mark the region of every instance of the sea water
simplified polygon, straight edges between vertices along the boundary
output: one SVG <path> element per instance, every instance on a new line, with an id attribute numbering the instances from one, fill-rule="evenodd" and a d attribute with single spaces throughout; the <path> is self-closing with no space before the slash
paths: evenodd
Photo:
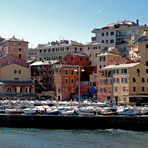
<path id="1" fill-rule="evenodd" d="M 113 129 L 99 130 L 59 130 L 37 129 L 31 129 L 27 128 L 25 129 L 17 128 L 0 128 L 0 148 L 147 148 L 148 146 L 148 132 L 127 131 L 123 130 Z"/>

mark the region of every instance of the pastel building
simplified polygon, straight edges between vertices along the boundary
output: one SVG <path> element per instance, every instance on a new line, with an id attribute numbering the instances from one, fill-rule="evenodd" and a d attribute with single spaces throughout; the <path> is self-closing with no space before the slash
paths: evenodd
<path id="1" fill-rule="evenodd" d="M 123 101 L 128 102 L 126 103 L 137 101 L 135 100 L 140 99 L 142 103 L 143 102 L 147 101 L 148 102 L 148 80 L 148 70 L 146 66 L 144 64 L 140 63 L 131 63 L 127 64 L 123 64 L 109 65 L 103 68 L 102 70 L 104 74 L 103 77 L 106 79 L 110 78 L 111 83 L 110 88 L 112 90 L 109 90 L 113 93 L 109 96 L 114 98 L 118 101 Z M 112 84 L 112 89 L 111 87 Z"/>
<path id="2" fill-rule="evenodd" d="M 98 97 L 100 101 L 104 101 L 106 99 L 111 99 L 112 93 L 113 95 L 112 86 L 112 81 L 110 77 L 110 72 L 106 73 L 105 73 L 101 70 L 108 65 L 117 64 L 132 62 L 128 60 L 128 59 L 117 54 L 115 54 L 108 52 L 103 52 L 99 54 L 97 58 L 98 59 L 97 62 L 97 79 L 98 77 L 97 86 L 98 90 L 97 97 Z M 107 76 L 108 74 L 108 78 Z"/>
<path id="3" fill-rule="evenodd" d="M 77 41 L 67 40 L 62 40 L 60 41 L 54 41 L 50 43 L 42 45 L 40 43 L 37 47 L 37 59 L 38 61 L 49 60 L 59 60 L 63 58 L 65 52 L 69 51 L 74 52 L 82 52 L 84 47 L 85 46 L 81 43 L 75 42 Z"/>
<path id="4" fill-rule="evenodd" d="M 146 35 L 141 37 L 137 40 L 134 39 L 134 41 L 132 43 L 130 51 L 130 56 L 131 60 L 136 61 L 138 61 L 146 65 L 147 67 L 148 65 L 148 34 L 144 34 Z"/>
<path id="5" fill-rule="evenodd" d="M 67 52 L 67 55 L 66 52 L 62 60 L 57 64 L 53 65 L 54 73 L 54 77 L 56 97 L 57 100 L 70 99 L 78 98 L 84 96 L 88 96 L 89 94 L 89 77 L 92 72 L 96 70 L 96 67 L 90 65 L 90 61 L 88 56 L 87 55 L 83 53 L 79 53 Z"/>
<path id="6" fill-rule="evenodd" d="M 55 60 L 52 60 L 50 61 L 36 61 L 29 65 L 30 66 L 31 74 L 32 78 L 37 82 L 43 87 L 43 90 L 52 90 L 53 86 L 53 71 L 54 71 L 52 67 L 53 64 L 59 61 Z"/>
<path id="7" fill-rule="evenodd" d="M 8 55 L 10 56 L 7 56 L 0 58 L 0 94 L 1 98 L 3 97 L 7 97 L 8 95 L 9 99 L 11 97 L 36 97 L 34 87 L 34 83 L 31 79 L 30 69 L 27 67 L 26 62 L 16 57 L 12 56 Z"/>
<path id="8" fill-rule="evenodd" d="M 109 46 L 106 44 L 101 43 L 97 43 L 91 42 L 93 43 L 89 43 L 84 46 L 84 53 L 85 53 L 89 56 L 91 63 L 91 65 L 96 65 L 97 61 L 97 57 L 103 49 L 107 48 Z"/>
<path id="9" fill-rule="evenodd" d="M 131 39 L 131 38 L 134 34 L 136 39 L 137 39 L 142 36 L 144 31 L 147 30 L 148 30 L 148 27 L 145 25 L 141 25 L 139 24 L 139 20 L 136 20 L 136 22 L 130 21 L 126 21 L 111 23 L 108 25 L 104 27 L 96 29 L 93 29 L 92 33 L 96 34 L 95 35 L 92 39 L 93 42 L 102 43 L 108 44 L 110 47 L 114 47 L 114 46 L 118 47 L 122 54 L 128 56 L 129 54 L 129 43 Z"/>
<path id="10" fill-rule="evenodd" d="M 15 36 L 11 37 L 13 38 L 2 40 L 4 41 L 0 42 L 0 49 L 5 55 L 9 55 L 14 56 L 25 61 L 27 60 L 27 56 L 28 42 L 20 39 L 15 38 Z"/>

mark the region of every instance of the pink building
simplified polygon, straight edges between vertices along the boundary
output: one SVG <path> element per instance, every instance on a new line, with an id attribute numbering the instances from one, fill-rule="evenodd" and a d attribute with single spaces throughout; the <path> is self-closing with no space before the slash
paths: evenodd
<path id="1" fill-rule="evenodd" d="M 16 36 L 11 37 L 13 38 L 2 40 L 4 41 L 0 42 L 0 48 L 2 52 L 6 55 L 9 55 L 14 56 L 25 61 L 27 60 L 27 56 L 28 42 L 23 40 L 23 39 L 21 40 L 14 37 Z"/>

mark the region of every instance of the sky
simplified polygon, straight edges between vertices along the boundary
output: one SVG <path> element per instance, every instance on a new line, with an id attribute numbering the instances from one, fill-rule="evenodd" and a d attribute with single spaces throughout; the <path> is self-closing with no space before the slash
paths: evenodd
<path id="1" fill-rule="evenodd" d="M 35 47 L 39 44 L 45 44 L 49 42 L 62 39 L 71 40 L 77 41 L 85 44 L 86 43 L 91 41 L 91 37 L 95 35 L 91 31 L 95 28 L 100 28 L 105 26 L 113 22 L 128 20 L 135 21 L 139 18 L 139 22 L 142 26 L 144 24 L 148 24 L 148 0 L 0 0 L 0 36 L 6 38 L 11 38 L 14 34 L 16 38 L 23 39 L 29 42 L 29 47 Z"/>

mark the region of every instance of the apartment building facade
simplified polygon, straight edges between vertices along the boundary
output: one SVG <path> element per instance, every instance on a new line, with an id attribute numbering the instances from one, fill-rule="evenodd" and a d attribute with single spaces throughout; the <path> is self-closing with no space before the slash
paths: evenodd
<path id="1" fill-rule="evenodd" d="M 140 63 L 130 63 L 128 64 L 123 64 L 109 65 L 103 68 L 102 70 L 105 75 L 103 76 L 107 79 L 109 78 L 111 79 L 111 83 L 110 88 L 112 90 L 112 94 L 110 97 L 115 99 L 118 101 L 123 101 L 129 103 L 129 102 L 133 102 L 138 98 L 142 99 L 140 100 L 145 102 L 148 97 L 148 70 L 146 66 L 144 64 Z M 112 88 L 111 86 L 112 84 Z"/>
<path id="2" fill-rule="evenodd" d="M 84 49 L 84 45 L 75 41 L 69 40 L 62 40 L 60 41 L 56 41 L 49 43 L 45 45 L 38 45 L 37 50 L 37 59 L 38 61 L 49 60 L 59 60 L 63 58 L 64 53 L 68 51 L 75 52 L 82 52 Z"/>
<path id="3" fill-rule="evenodd" d="M 148 31 L 148 27 L 145 25 L 139 25 L 139 20 L 137 20 L 136 23 L 131 21 L 125 21 L 121 22 L 111 23 L 108 25 L 104 27 L 97 29 L 93 29 L 92 33 L 96 34 L 95 35 L 95 37 L 92 37 L 92 41 L 95 42 L 99 43 L 103 43 L 107 44 L 111 47 L 117 47 L 122 54 L 128 56 L 129 52 L 129 43 L 131 39 L 132 35 L 134 35 L 136 39 L 137 39 L 142 36 L 144 31 Z"/>
<path id="4" fill-rule="evenodd" d="M 101 53 L 99 52 L 103 52 L 101 51 L 109 46 L 106 44 L 100 43 L 96 43 L 92 42 L 87 44 L 84 46 L 84 53 L 85 53 L 89 56 L 91 63 L 91 65 L 96 65 L 97 61 L 97 56 Z"/>

